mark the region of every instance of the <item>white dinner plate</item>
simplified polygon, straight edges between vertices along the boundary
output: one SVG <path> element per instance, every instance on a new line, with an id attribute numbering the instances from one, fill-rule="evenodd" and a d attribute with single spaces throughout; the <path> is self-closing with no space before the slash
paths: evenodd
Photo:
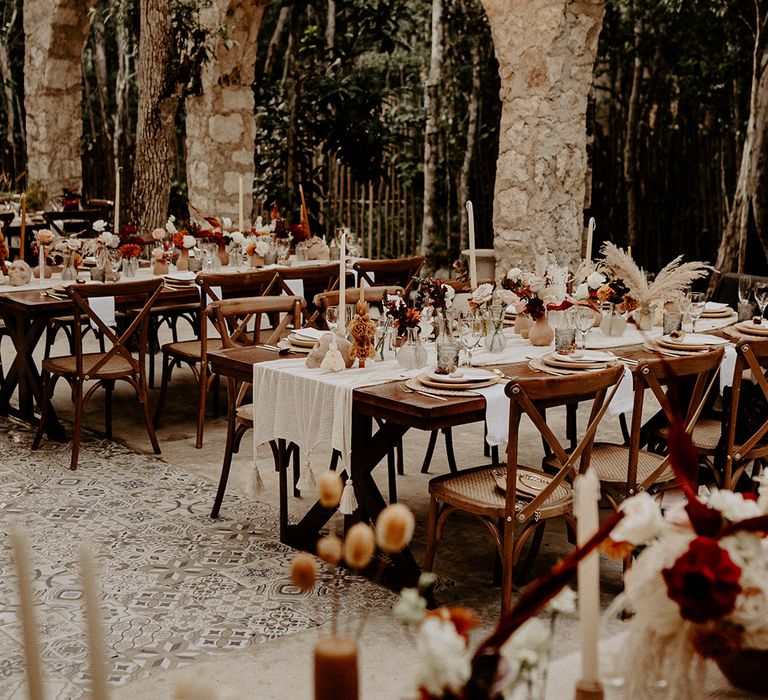
<path id="1" fill-rule="evenodd" d="M 473 368 L 463 368 L 452 374 L 448 375 L 432 372 L 427 375 L 430 380 L 445 384 L 462 384 L 487 381 L 491 379 L 498 379 L 496 374 L 488 370 Z"/>

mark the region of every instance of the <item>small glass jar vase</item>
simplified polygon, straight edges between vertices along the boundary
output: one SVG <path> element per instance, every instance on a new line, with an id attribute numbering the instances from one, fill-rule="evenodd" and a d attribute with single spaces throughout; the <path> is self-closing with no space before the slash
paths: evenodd
<path id="1" fill-rule="evenodd" d="M 61 274 L 61 279 L 65 281 L 71 281 L 77 279 L 77 273 L 76 269 L 74 265 L 74 255 L 68 255 L 63 261 L 63 266 Z"/>
<path id="2" fill-rule="evenodd" d="M 438 370 L 450 368 L 449 373 L 455 371 L 458 366 L 459 360 L 459 345 L 453 331 L 453 324 L 450 312 L 444 310 L 437 318 L 436 350 L 438 359 Z"/>
<path id="3" fill-rule="evenodd" d="M 626 329 L 627 322 L 625 317 L 614 304 L 607 303 L 602 306 L 602 310 L 603 316 L 600 324 L 600 328 L 604 335 L 611 337 L 619 337 L 623 335 Z"/>
<path id="4" fill-rule="evenodd" d="M 402 369 L 407 370 L 419 369 L 425 366 L 427 361 L 427 352 L 421 341 L 418 328 L 406 328 L 407 335 L 405 340 L 398 350 L 396 356 L 398 364 Z"/>
<path id="5" fill-rule="evenodd" d="M 138 269 L 138 258 L 123 258 L 122 265 L 122 271 L 125 277 L 135 277 L 137 273 Z"/>
<path id="6" fill-rule="evenodd" d="M 242 246 L 233 243 L 230 247 L 228 252 L 229 256 L 229 266 L 233 268 L 238 269 L 243 266 L 243 251 Z"/>
<path id="7" fill-rule="evenodd" d="M 486 314 L 486 326 L 485 347 L 488 352 L 493 353 L 500 353 L 506 348 L 506 338 L 503 333 L 505 312 L 505 307 L 502 305 L 488 307 Z"/>
<path id="8" fill-rule="evenodd" d="M 648 331 L 652 329 L 655 312 L 655 306 L 650 304 L 641 304 L 634 312 L 633 316 L 637 329 L 643 331 Z"/>

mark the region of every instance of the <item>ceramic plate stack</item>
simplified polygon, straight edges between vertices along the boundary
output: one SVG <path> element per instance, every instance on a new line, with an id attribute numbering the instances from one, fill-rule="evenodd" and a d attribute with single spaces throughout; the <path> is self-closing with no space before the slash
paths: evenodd
<path id="1" fill-rule="evenodd" d="M 178 271 L 165 275 L 164 278 L 167 282 L 177 286 L 184 285 L 191 285 L 195 280 L 197 276 L 197 273 L 190 271 Z"/>
<path id="2" fill-rule="evenodd" d="M 729 343 L 728 339 L 710 335 L 702 334 L 687 333 L 676 338 L 670 335 L 663 336 L 655 340 L 648 343 L 648 347 L 653 350 L 657 350 L 665 354 L 683 356 L 694 354 L 711 350 L 717 346 L 723 345 Z"/>
<path id="3" fill-rule="evenodd" d="M 430 388 L 446 390 L 465 390 L 485 387 L 494 384 L 499 380 L 499 376 L 495 373 L 488 370 L 476 368 L 463 368 L 452 374 L 448 375 L 438 374 L 434 372 L 424 373 L 418 377 L 420 384 Z"/>
<path id="4" fill-rule="evenodd" d="M 564 370 L 577 371 L 600 370 L 606 367 L 611 363 L 616 362 L 616 357 L 610 353 L 593 350 L 587 350 L 575 355 L 563 355 L 555 352 L 549 353 L 541 357 L 541 361 L 543 365 L 557 369 Z"/>
<path id="5" fill-rule="evenodd" d="M 735 314 L 735 313 L 727 303 L 707 302 L 701 317 L 703 319 L 716 319 L 727 318 Z"/>
<path id="6" fill-rule="evenodd" d="M 328 331 L 321 331 L 311 328 L 306 328 L 297 330 L 289 335 L 287 339 L 289 341 L 291 349 L 297 352 L 309 353 L 319 340 Z"/>
<path id="7" fill-rule="evenodd" d="M 740 332 L 749 335 L 757 337 L 768 337 L 768 322 L 764 321 L 759 325 L 755 324 L 753 320 L 745 321 L 735 324 L 734 328 Z"/>
<path id="8" fill-rule="evenodd" d="M 517 316 L 517 311 L 513 305 L 508 305 L 505 311 L 505 320 L 514 321 Z"/>

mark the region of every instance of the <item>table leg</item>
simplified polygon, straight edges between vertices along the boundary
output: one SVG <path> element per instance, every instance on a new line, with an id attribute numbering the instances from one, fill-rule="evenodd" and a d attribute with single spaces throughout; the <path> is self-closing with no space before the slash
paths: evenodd
<path id="1" fill-rule="evenodd" d="M 10 337 L 16 351 L 16 355 L 2 387 L 4 404 L 9 404 L 14 390 L 18 389 L 18 409 L 9 408 L 9 412 L 32 425 L 36 424 L 35 405 L 39 406 L 43 396 L 42 379 L 32 355 L 46 327 L 46 319 L 30 318 L 22 314 L 4 313 L 3 317 Z M 65 432 L 52 406 L 46 426 L 46 434 L 52 439 L 63 442 L 66 438 Z"/>

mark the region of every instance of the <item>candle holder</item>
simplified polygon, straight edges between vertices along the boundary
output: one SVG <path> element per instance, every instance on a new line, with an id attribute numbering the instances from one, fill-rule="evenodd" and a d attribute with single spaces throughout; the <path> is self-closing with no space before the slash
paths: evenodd
<path id="1" fill-rule="evenodd" d="M 581 681 L 578 681 L 576 685 L 574 697 L 575 700 L 604 700 L 604 692 L 602 686 L 599 682 L 594 684 Z"/>

